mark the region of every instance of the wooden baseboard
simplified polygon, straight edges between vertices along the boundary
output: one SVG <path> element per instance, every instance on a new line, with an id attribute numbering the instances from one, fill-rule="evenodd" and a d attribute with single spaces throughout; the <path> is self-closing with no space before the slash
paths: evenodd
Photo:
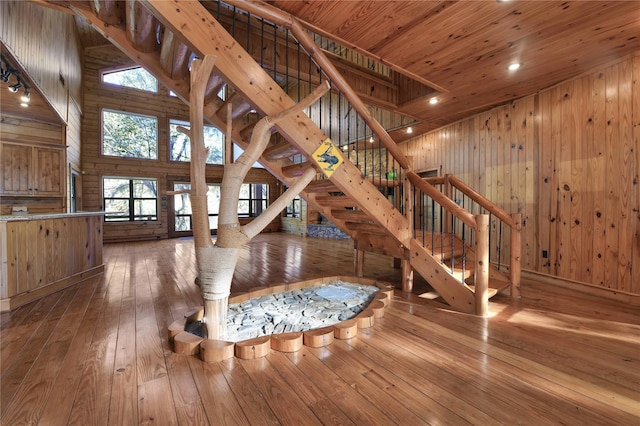
<path id="1" fill-rule="evenodd" d="M 0 304 L 1 312 L 9 311 L 43 297 L 61 290 L 104 272 L 104 264 L 103 264 L 60 280 L 40 288 L 13 296 L 7 299 L 1 299 Z"/>
<path id="2" fill-rule="evenodd" d="M 533 281 L 569 289 L 625 303 L 636 306 L 640 306 L 640 294 L 636 294 L 597 286 L 582 282 L 558 277 L 534 271 L 526 270 L 522 270 L 522 277 L 523 283 L 526 281 Z"/>

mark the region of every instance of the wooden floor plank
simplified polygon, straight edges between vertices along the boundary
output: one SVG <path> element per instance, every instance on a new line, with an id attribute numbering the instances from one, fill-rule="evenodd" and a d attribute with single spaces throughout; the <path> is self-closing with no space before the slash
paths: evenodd
<path id="1" fill-rule="evenodd" d="M 2 325 L 2 331 L 0 339 L 1 346 L 0 353 L 0 374 L 4 374 L 11 365 L 21 351 L 37 331 L 44 323 L 43 319 L 49 314 L 51 310 L 58 302 L 63 293 L 57 292 L 31 304 L 21 307 L 16 314 L 15 320 L 7 321 L 6 325 Z M 13 312 L 4 314 L 8 318 L 13 315 Z"/>
<path id="2" fill-rule="evenodd" d="M 194 389 L 198 394 L 198 399 L 201 403 L 206 414 L 209 424 L 228 425 L 244 425 L 250 423 L 240 403 L 227 382 L 219 364 L 217 363 L 213 364 L 205 363 L 194 357 L 181 357 L 187 358 L 193 374 L 193 380 L 196 384 Z"/>
<path id="3" fill-rule="evenodd" d="M 394 424 L 377 406 L 373 404 L 347 383 L 329 367 L 323 362 L 323 358 L 331 356 L 330 352 L 325 348 L 311 348 L 303 347 L 300 351 L 286 355 L 288 358 L 311 378 L 319 389 L 352 421 L 357 424 Z"/>
<path id="4" fill-rule="evenodd" d="M 52 308 L 42 320 L 37 329 L 31 336 L 26 336 L 27 340 L 27 344 L 15 354 L 15 360 L 1 376 L 0 391 L 0 417 L 4 417 L 7 413 L 7 408 L 12 401 L 15 395 L 19 393 L 24 386 L 28 387 L 33 386 L 33 383 L 25 383 L 24 381 L 30 370 L 38 360 L 46 343 L 48 342 L 78 289 L 76 286 L 63 292 Z"/>
<path id="5" fill-rule="evenodd" d="M 294 353 L 272 352 L 258 361 L 230 359 L 213 365 L 173 353 L 167 337 L 167 326 L 202 301 L 195 281 L 196 272 L 193 240 L 180 239 L 109 245 L 104 246 L 105 273 L 1 316 L 0 417 L 1 424 L 186 424 L 190 425 L 305 424 L 594 424 L 639 425 L 640 421 L 640 370 L 632 368 L 640 362 L 640 311 L 639 307 L 529 280 L 523 282 L 521 299 L 498 296 L 490 301 L 488 318 L 478 318 L 449 310 L 446 306 L 418 297 L 431 289 L 421 277 L 415 276 L 413 293 L 400 292 L 400 270 L 393 269 L 391 258 L 367 254 L 364 275 L 392 283 L 397 289 L 384 315 L 372 328 L 360 330 L 355 338 L 317 349 L 305 347 Z M 353 275 L 353 243 L 349 240 L 326 240 L 283 234 L 261 234 L 246 247 L 233 279 L 232 295 L 259 286 L 269 286 L 325 276 Z"/>
<path id="6" fill-rule="evenodd" d="M 69 424 L 78 424 L 91 425 L 104 424 L 109 415 L 114 369 L 115 355 L 118 333 L 119 319 L 123 295 L 124 282 L 130 279 L 124 262 L 118 262 L 113 269 L 109 277 L 109 287 L 104 300 L 102 310 L 96 318 L 98 324 L 85 362 L 79 370 L 81 378 L 75 400 L 69 418 Z"/>
<path id="7" fill-rule="evenodd" d="M 95 319 L 102 308 L 107 287 L 105 277 L 95 277 L 81 285 L 86 286 L 96 281 L 98 285 L 80 322 L 79 328 L 72 342 L 67 355 L 60 368 L 60 372 L 53 386 L 53 391 L 47 401 L 40 419 L 40 424 L 66 424 L 73 405 L 80 381 L 80 377 L 77 373 L 78 366 L 84 365 L 97 325 Z M 59 392 L 55 390 L 65 390 Z"/>
<path id="8" fill-rule="evenodd" d="M 251 378 L 254 387 L 259 390 L 268 405 L 281 423 L 296 425 L 296 424 L 321 425 L 320 421 L 298 396 L 294 389 L 286 385 L 286 383 L 269 362 L 267 357 L 250 360 L 240 360 L 239 363 Z M 296 406 L 295 410 L 290 409 L 291 406 Z"/>
<path id="9" fill-rule="evenodd" d="M 243 412 L 250 424 L 279 424 L 277 418 L 259 391 L 254 385 L 251 379 L 242 367 L 237 359 L 233 358 L 218 363 L 227 382 Z"/>
<path id="10" fill-rule="evenodd" d="M 97 286 L 97 282 L 93 281 L 77 287 L 63 314 L 60 318 L 47 341 L 40 349 L 39 355 L 24 378 L 24 385 L 20 386 L 7 410 L 7 415 L 3 417 L 3 424 L 17 424 L 23 421 L 27 423 L 37 423 L 41 416 L 59 372 L 62 367 L 88 305 Z"/>
<path id="11" fill-rule="evenodd" d="M 166 375 L 140 383 L 138 391 L 138 409 L 139 417 L 138 424 L 143 425 L 178 425 L 175 408 L 173 402 L 171 392 L 166 392 L 170 386 L 169 377 Z"/>
<path id="12" fill-rule="evenodd" d="M 269 361 L 283 378 L 290 387 L 297 389 L 297 394 L 323 424 L 338 424 L 343 425 L 354 424 L 341 409 L 323 393 L 315 384 L 313 379 L 309 377 L 289 360 L 283 352 L 272 351 L 268 356 Z"/>

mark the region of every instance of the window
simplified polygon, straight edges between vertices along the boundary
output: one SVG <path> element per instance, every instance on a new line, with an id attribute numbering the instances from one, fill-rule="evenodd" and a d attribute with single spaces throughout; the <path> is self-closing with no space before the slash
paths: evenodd
<path id="1" fill-rule="evenodd" d="M 131 68 L 111 71 L 106 71 L 102 73 L 102 81 L 105 83 L 117 86 L 132 88 L 157 93 L 158 91 L 158 83 L 156 78 L 141 67 L 135 67 Z"/>
<path id="2" fill-rule="evenodd" d="M 284 214 L 285 217 L 294 218 L 300 218 L 301 216 L 301 199 L 299 195 L 298 195 L 293 199 L 292 199 L 285 209 Z"/>
<path id="3" fill-rule="evenodd" d="M 177 128 L 181 126 L 186 128 L 190 128 L 190 123 L 183 121 L 171 119 L 169 127 L 170 139 L 170 161 L 183 161 L 187 162 L 191 160 L 190 145 L 189 137 L 183 133 L 179 132 Z M 207 164 L 224 164 L 224 135 L 216 128 L 212 126 L 204 126 L 204 143 L 208 150 Z"/>
<path id="4" fill-rule="evenodd" d="M 192 231 L 193 227 L 192 216 L 192 211 L 190 201 L 190 194 L 186 193 L 183 193 L 174 195 L 174 228 L 176 232 Z M 209 223 L 210 229 L 217 229 L 218 225 L 218 219 L 220 199 L 220 185 L 209 184 L 207 196 L 207 208 L 209 216 Z M 175 183 L 174 185 L 174 191 L 186 190 L 190 190 L 191 183 Z"/>
<path id="5" fill-rule="evenodd" d="M 256 217 L 262 213 L 267 208 L 268 198 L 268 185 L 265 183 L 257 183 L 253 184 L 243 184 L 240 189 L 238 209 L 238 217 Z"/>
<path id="6" fill-rule="evenodd" d="M 110 222 L 133 221 L 153 221 L 158 220 L 157 215 L 157 179 L 135 178 L 109 177 L 103 177 L 103 202 L 105 213 L 105 221 Z"/>
<path id="7" fill-rule="evenodd" d="M 158 125 L 157 118 L 155 117 L 112 110 L 102 109 L 102 151 L 103 155 L 131 158 L 148 159 L 157 159 L 158 137 Z"/>

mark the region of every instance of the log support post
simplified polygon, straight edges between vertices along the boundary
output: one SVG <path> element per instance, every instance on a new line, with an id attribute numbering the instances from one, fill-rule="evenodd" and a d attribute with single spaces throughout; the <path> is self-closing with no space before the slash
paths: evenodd
<path id="1" fill-rule="evenodd" d="M 511 237 L 510 242 L 511 246 L 510 273 L 510 280 L 511 284 L 510 291 L 510 295 L 512 298 L 516 298 L 520 297 L 521 271 L 522 233 L 521 231 L 522 227 L 522 213 L 513 213 L 511 216 L 515 225 L 511 230 Z"/>
<path id="2" fill-rule="evenodd" d="M 356 247 L 355 252 L 355 275 L 358 277 L 363 277 L 364 275 L 364 262 L 365 252 L 362 250 Z"/>
<path id="3" fill-rule="evenodd" d="M 489 271 L 489 215 L 476 215 L 476 252 L 475 287 L 475 314 L 481 316 L 486 316 L 488 311 L 488 293 Z"/>
<path id="4" fill-rule="evenodd" d="M 447 198 L 452 201 L 455 202 L 453 198 L 453 186 L 449 180 L 450 176 L 449 174 L 445 174 L 444 179 L 444 193 Z M 447 211 L 445 213 L 445 222 L 444 226 L 445 228 L 444 232 L 447 234 L 453 233 L 453 214 Z"/>
<path id="5" fill-rule="evenodd" d="M 402 259 L 402 292 L 411 292 L 413 289 L 413 269 L 409 259 Z"/>

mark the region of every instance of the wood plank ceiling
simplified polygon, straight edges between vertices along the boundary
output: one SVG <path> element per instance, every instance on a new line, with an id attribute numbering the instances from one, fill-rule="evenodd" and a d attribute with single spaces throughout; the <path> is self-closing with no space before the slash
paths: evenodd
<path id="1" fill-rule="evenodd" d="M 429 104 L 429 95 L 398 104 L 394 110 L 422 121 L 411 135 L 396 130 L 391 136 L 398 142 L 517 98 L 529 95 L 567 79 L 589 72 L 625 57 L 640 52 L 640 1 L 425 1 L 379 1 L 271 0 L 266 2 L 298 18 L 319 34 L 329 36 L 338 43 L 381 60 L 395 70 L 435 89 L 440 102 L 436 105 Z M 79 33 L 86 49 L 107 43 L 78 17 Z M 506 67 L 515 62 L 523 64 L 518 71 L 509 71 Z M 108 1 L 96 3 L 106 6 L 117 6 L 119 2 Z M 399 99 L 413 97 L 400 94 Z"/>
<path id="2" fill-rule="evenodd" d="M 415 133 L 428 131 L 505 102 L 525 96 L 640 51 L 640 1 L 335 1 L 309 0 L 301 1 L 273 0 L 268 3 L 295 16 L 326 34 L 331 34 L 345 46 L 355 46 L 384 61 L 395 69 L 413 76 L 428 85 L 441 90 L 439 104 L 431 106 L 425 98 L 399 105 L 399 111 L 423 121 Z M 514 61 L 523 64 L 519 70 L 511 73 L 506 67 Z M 394 134 L 396 140 L 411 137 Z"/>

